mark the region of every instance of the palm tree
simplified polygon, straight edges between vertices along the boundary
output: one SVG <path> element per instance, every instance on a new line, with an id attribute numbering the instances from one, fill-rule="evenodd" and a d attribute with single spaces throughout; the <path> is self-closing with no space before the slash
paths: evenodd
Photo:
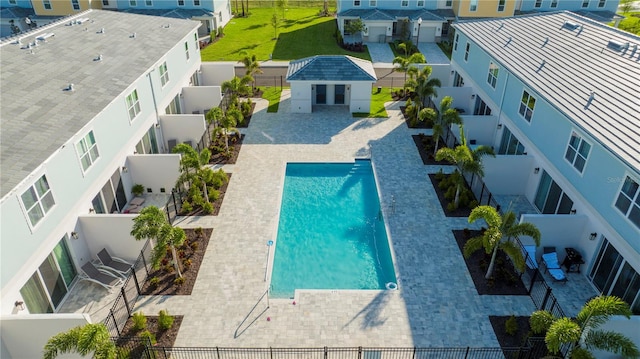
<path id="1" fill-rule="evenodd" d="M 222 109 L 218 107 L 213 107 L 215 108 L 210 109 L 205 116 L 206 119 L 208 124 L 214 123 L 214 127 L 218 126 L 219 121 L 222 117 L 224 115 Z M 211 137 L 210 140 L 212 140 Z"/>
<path id="2" fill-rule="evenodd" d="M 167 253 L 167 248 L 171 248 L 172 261 L 178 278 L 182 276 L 176 251 L 176 247 L 181 246 L 186 238 L 184 231 L 180 228 L 172 226 L 167 220 L 163 212 L 157 206 L 148 206 L 141 210 L 138 216 L 133 219 L 134 224 L 132 229 L 131 234 L 136 240 L 149 239 L 154 240 L 154 244 L 152 256 L 152 264 L 154 268 L 159 268 L 161 262 Z"/>
<path id="3" fill-rule="evenodd" d="M 243 57 L 242 62 L 245 68 L 245 75 L 254 78 L 254 75 L 258 74 L 262 74 L 264 72 L 260 69 L 260 65 L 255 54 L 251 55 L 252 56 L 247 55 Z M 255 81 L 252 80 L 253 88 L 255 88 Z M 276 18 L 277 20 L 277 15 Z M 277 26 L 276 29 L 277 31 Z"/>
<path id="4" fill-rule="evenodd" d="M 439 140 L 443 133 L 445 127 L 448 127 L 452 124 L 462 125 L 462 120 L 457 110 L 451 107 L 453 100 L 452 96 L 446 96 L 441 100 L 439 109 L 438 118 L 434 123 L 433 130 L 433 137 L 435 137 L 435 141 L 434 157 L 438 150 L 439 144 Z"/>
<path id="5" fill-rule="evenodd" d="M 398 56 L 393 59 L 392 63 L 399 66 L 394 68 L 394 71 L 405 73 L 404 77 L 405 87 L 406 87 L 407 76 L 407 72 L 412 64 L 419 63 L 425 63 L 426 61 L 424 57 L 421 53 L 415 53 L 410 56 L 406 57 L 407 56 Z"/>
<path id="6" fill-rule="evenodd" d="M 494 207 L 483 205 L 473 209 L 468 219 L 468 223 L 472 223 L 479 219 L 483 219 L 487 223 L 488 227 L 486 231 L 480 236 L 469 239 L 465 244 L 463 250 L 464 256 L 468 258 L 472 254 L 483 247 L 486 253 L 491 255 L 491 260 L 484 278 L 489 279 L 492 275 L 498 250 L 502 250 L 512 261 L 518 271 L 523 272 L 525 268 L 525 260 L 519 245 L 511 239 L 525 235 L 533 238 L 536 246 L 539 246 L 541 236 L 540 232 L 534 224 L 526 222 L 516 223 L 516 215 L 511 211 L 506 212 L 502 217 Z"/>
<path id="7" fill-rule="evenodd" d="M 530 318 L 531 331 L 538 334 L 546 332 L 545 342 L 550 352 L 558 353 L 563 344 L 574 344 L 569 357 L 574 358 L 596 358 L 590 351 L 601 350 L 611 352 L 626 358 L 636 358 L 640 357 L 640 352 L 634 342 L 620 333 L 598 329 L 602 325 L 606 323 L 612 316 L 624 316 L 629 320 L 632 314 L 628 304 L 618 297 L 612 296 L 599 296 L 588 301 L 580 311 L 575 319 L 566 317 L 557 318 L 547 311 L 535 311 Z"/>
<path id="8" fill-rule="evenodd" d="M 212 175 L 208 172 L 212 172 L 211 168 L 206 167 L 211 157 L 211 153 L 209 149 L 205 147 L 198 155 L 197 151 L 187 144 L 179 144 L 174 148 L 173 153 L 182 153 L 181 162 L 183 169 L 185 169 L 178 180 L 179 185 L 193 179 L 197 179 L 201 181 L 203 185 L 203 192 L 205 201 L 209 203 L 207 183 L 207 179 L 210 179 Z M 195 171 L 192 173 L 188 172 L 191 167 Z"/>
<path id="9" fill-rule="evenodd" d="M 424 106 L 424 101 L 432 96 L 437 96 L 437 92 L 435 87 L 440 87 L 441 83 L 439 79 L 435 78 L 430 78 L 433 69 L 429 66 L 425 66 L 414 74 L 409 82 L 409 87 L 413 87 L 416 96 L 420 107 Z M 412 71 L 408 71 L 411 73 Z"/>
<path id="10" fill-rule="evenodd" d="M 422 109 L 418 112 L 418 114 L 417 118 L 419 122 L 422 122 L 426 120 L 429 120 L 433 122 L 437 117 L 437 114 L 435 110 L 431 108 L 427 107 Z"/>
<path id="11" fill-rule="evenodd" d="M 220 119 L 219 124 L 220 126 L 216 128 L 214 132 L 218 135 L 221 135 L 223 139 L 225 153 L 229 155 L 229 134 L 234 132 L 237 136 L 240 134 L 237 128 L 236 129 L 237 124 L 243 120 L 243 116 L 241 111 L 237 108 L 233 108 L 228 110 L 226 114 Z"/>
<path id="12" fill-rule="evenodd" d="M 254 81 L 251 76 L 246 75 L 242 77 L 235 76 L 230 80 L 223 82 L 221 86 L 224 93 L 228 91 L 232 94 L 232 98 L 236 98 L 240 95 L 246 95 L 250 93 L 251 87 L 248 85 Z"/>
<path id="13" fill-rule="evenodd" d="M 58 334 L 49 339 L 44 348 L 43 359 L 54 359 L 61 354 L 76 352 L 82 356 L 85 356 L 93 352 L 93 358 L 98 359 L 115 359 L 117 353 L 115 344 L 110 339 L 110 335 L 106 327 L 103 323 L 90 324 L 76 327 L 64 332 Z"/>

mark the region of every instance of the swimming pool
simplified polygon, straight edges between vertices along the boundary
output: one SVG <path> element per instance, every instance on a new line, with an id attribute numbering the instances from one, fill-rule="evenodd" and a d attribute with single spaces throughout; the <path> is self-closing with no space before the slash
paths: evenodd
<path id="1" fill-rule="evenodd" d="M 356 160 L 355 163 L 287 163 L 271 282 L 271 296 L 275 298 L 292 298 L 296 289 L 385 289 L 388 283 L 396 283 L 395 273 L 371 162 L 367 160 Z"/>

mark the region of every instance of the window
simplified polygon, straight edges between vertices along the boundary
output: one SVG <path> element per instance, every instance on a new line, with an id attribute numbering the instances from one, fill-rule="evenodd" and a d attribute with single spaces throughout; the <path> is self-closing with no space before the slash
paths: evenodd
<path id="1" fill-rule="evenodd" d="M 456 71 L 454 75 L 454 79 L 453 86 L 456 87 L 464 87 L 464 80 L 462 76 Z"/>
<path id="2" fill-rule="evenodd" d="M 614 206 L 621 211 L 625 217 L 629 218 L 639 229 L 640 227 L 640 192 L 638 183 L 630 177 L 626 176 L 617 199 Z"/>
<path id="3" fill-rule="evenodd" d="M 181 109 L 180 104 L 179 95 L 176 95 L 174 98 L 165 109 L 165 113 L 168 114 L 179 114 L 181 113 Z"/>
<path id="4" fill-rule="evenodd" d="M 536 0 L 534 6 L 536 8 L 540 8 L 542 5 L 542 0 Z"/>
<path id="5" fill-rule="evenodd" d="M 599 0 L 598 7 L 598 8 L 602 8 L 605 7 L 606 3 L 606 0 Z"/>
<path id="6" fill-rule="evenodd" d="M 417 2 L 417 6 L 420 7 L 424 7 L 424 0 L 418 0 Z"/>
<path id="7" fill-rule="evenodd" d="M 407 7 L 409 4 L 409 0 L 401 0 L 401 7 Z"/>
<path id="8" fill-rule="evenodd" d="M 137 0 L 130 0 L 129 2 L 131 7 L 136 7 L 137 5 Z"/>
<path id="9" fill-rule="evenodd" d="M 17 0 L 9 0 L 9 4 L 11 5 L 15 5 L 17 4 Z"/>
<path id="10" fill-rule="evenodd" d="M 525 89 L 523 93 L 519 110 L 520 115 L 522 115 L 529 123 L 531 120 L 535 105 L 535 98 L 529 94 Z"/>
<path id="11" fill-rule="evenodd" d="M 499 0 L 498 7 L 498 12 L 503 12 L 505 9 L 506 4 L 506 0 Z"/>
<path id="12" fill-rule="evenodd" d="M 354 0 L 353 5 L 357 7 L 361 6 L 360 5 L 360 0 Z"/>
<path id="13" fill-rule="evenodd" d="M 153 0 L 145 0 L 145 5 L 149 7 L 153 6 Z"/>
<path id="14" fill-rule="evenodd" d="M 76 148 L 83 168 L 83 172 L 86 172 L 99 157 L 99 153 L 94 136 L 93 131 L 90 131 L 87 135 L 76 144 Z"/>
<path id="15" fill-rule="evenodd" d="M 109 0 L 102 0 L 102 5 L 105 6 L 109 6 Z"/>
<path id="16" fill-rule="evenodd" d="M 473 12 L 477 11 L 478 1 L 479 0 L 470 0 L 470 6 L 469 11 Z"/>
<path id="17" fill-rule="evenodd" d="M 178 0 L 177 2 L 178 6 L 183 6 L 185 5 L 185 1 L 183 0 Z"/>
<path id="18" fill-rule="evenodd" d="M 453 1 L 454 0 L 446 0 L 445 3 L 445 7 L 449 8 L 452 7 Z"/>
<path id="19" fill-rule="evenodd" d="M 572 132 L 565 156 L 565 159 L 571 163 L 580 173 L 582 173 L 588 157 L 590 150 L 591 145 L 584 141 L 584 139 L 574 132 Z"/>
<path id="20" fill-rule="evenodd" d="M 543 172 L 536 195 L 533 203 L 542 214 L 569 214 L 571 211 L 573 206 L 573 202 L 561 188 L 551 177 L 544 169 Z"/>
<path id="21" fill-rule="evenodd" d="M 118 213 L 123 209 L 127 202 L 127 201 L 119 170 L 118 168 L 103 186 L 100 192 L 96 195 L 92 201 L 92 204 L 96 214 L 113 213 Z"/>
<path id="22" fill-rule="evenodd" d="M 200 0 L 195 0 L 193 1 L 194 5 L 195 6 L 199 6 L 201 5 Z"/>
<path id="23" fill-rule="evenodd" d="M 80 7 L 79 0 L 71 0 L 72 6 L 74 10 L 80 10 Z"/>
<path id="24" fill-rule="evenodd" d="M 369 5 L 371 7 L 376 7 L 377 5 L 377 0 L 370 0 Z"/>
<path id="25" fill-rule="evenodd" d="M 505 125 L 502 135 L 500 146 L 498 150 L 498 155 L 522 155 L 524 152 L 524 147 Z"/>
<path id="26" fill-rule="evenodd" d="M 473 115 L 486 116 L 490 116 L 491 114 L 491 109 L 482 99 L 479 95 L 476 95 L 476 99 L 474 108 Z"/>
<path id="27" fill-rule="evenodd" d="M 43 0 L 43 6 L 45 10 L 51 10 L 52 8 L 51 1 L 49 0 Z"/>
<path id="28" fill-rule="evenodd" d="M 499 72 L 499 67 L 491 61 L 489 67 L 487 82 L 491 85 L 491 87 L 495 89 Z"/>
<path id="29" fill-rule="evenodd" d="M 31 226 L 36 226 L 39 221 L 48 213 L 55 204 L 55 203 L 52 193 L 45 175 L 43 175 L 30 187 L 21 195 L 21 201 L 27 213 Z"/>
<path id="30" fill-rule="evenodd" d="M 454 43 L 453 50 L 456 51 L 457 51 L 457 49 L 459 38 L 459 34 L 456 34 L 454 39 Z"/>
<path id="31" fill-rule="evenodd" d="M 587 8 L 589 5 L 589 0 L 583 0 L 582 4 L 582 8 Z"/>
<path id="32" fill-rule="evenodd" d="M 188 43 L 189 42 L 186 42 L 184 43 L 185 49 L 186 60 L 189 60 L 190 58 Z"/>
<path id="33" fill-rule="evenodd" d="M 557 8 L 558 4 L 558 0 L 552 0 L 550 6 L 552 8 Z"/>
<path id="34" fill-rule="evenodd" d="M 149 130 L 141 139 L 136 146 L 136 152 L 139 154 L 155 154 L 159 153 L 158 148 L 156 134 L 155 130 L 155 126 L 151 126 Z"/>
<path id="35" fill-rule="evenodd" d="M 141 110 L 138 97 L 137 90 L 134 90 L 133 92 L 126 97 L 126 103 L 129 115 L 129 117 L 131 121 L 139 114 Z"/>
<path id="36" fill-rule="evenodd" d="M 467 42 L 465 48 L 464 60 L 467 61 L 468 61 L 469 54 L 470 48 L 470 44 L 471 43 Z"/>
<path id="37" fill-rule="evenodd" d="M 162 86 L 165 86 L 167 82 L 168 84 L 169 78 L 166 62 L 163 62 L 159 67 L 159 72 Z"/>

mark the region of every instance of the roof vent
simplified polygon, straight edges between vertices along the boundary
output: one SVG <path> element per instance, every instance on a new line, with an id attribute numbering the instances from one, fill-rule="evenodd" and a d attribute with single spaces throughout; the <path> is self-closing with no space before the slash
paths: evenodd
<path id="1" fill-rule="evenodd" d="M 164 24 L 164 28 L 170 28 L 171 25 L 170 24 L 166 24 L 165 26 Z"/>
<path id="2" fill-rule="evenodd" d="M 504 22 L 500 23 L 500 24 L 496 30 L 497 31 L 501 30 L 504 26 Z"/>
<path id="3" fill-rule="evenodd" d="M 63 90 L 66 91 L 74 91 L 74 85 L 73 83 L 69 83 L 69 85 Z"/>
<path id="4" fill-rule="evenodd" d="M 613 50 L 619 52 L 628 48 L 630 44 L 629 42 L 623 43 L 614 40 L 610 40 L 607 45 L 608 48 Z"/>
<path id="5" fill-rule="evenodd" d="M 512 37 L 510 36 L 509 36 L 506 43 L 505 42 L 505 46 L 509 45 L 512 41 Z"/>
<path id="6" fill-rule="evenodd" d="M 101 29 L 98 33 L 103 34 L 105 33 L 105 28 L 104 27 L 102 28 Z"/>
<path id="7" fill-rule="evenodd" d="M 546 64 L 546 60 L 543 59 L 538 68 L 536 71 L 537 72 L 541 71 L 545 65 Z"/>
<path id="8" fill-rule="evenodd" d="M 591 92 L 586 105 L 585 105 L 584 109 L 587 110 L 590 105 L 595 98 L 595 91 L 593 91 Z"/>
<path id="9" fill-rule="evenodd" d="M 55 36 L 55 34 L 53 33 L 45 33 L 37 37 L 37 40 L 44 41 L 49 38 Z"/>
<path id="10" fill-rule="evenodd" d="M 137 33 L 135 32 L 131 34 L 130 37 L 131 38 L 136 38 L 137 37 Z"/>
<path id="11" fill-rule="evenodd" d="M 77 19 L 76 22 L 76 23 L 81 24 L 89 20 L 88 18 L 79 18 L 81 19 Z"/>
<path id="12" fill-rule="evenodd" d="M 102 61 L 103 57 L 102 54 L 99 54 L 95 59 L 94 57 L 94 61 Z"/>
<path id="13" fill-rule="evenodd" d="M 562 27 L 572 31 L 580 27 L 580 25 L 576 23 L 568 21 L 565 21 Z"/>
<path id="14" fill-rule="evenodd" d="M 549 41 L 549 37 L 547 37 L 549 36 L 545 37 L 545 39 L 542 45 L 543 48 Z"/>

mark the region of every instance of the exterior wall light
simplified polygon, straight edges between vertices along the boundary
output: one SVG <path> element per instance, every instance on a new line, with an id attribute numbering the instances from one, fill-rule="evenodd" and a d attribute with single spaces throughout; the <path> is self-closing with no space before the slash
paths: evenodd
<path id="1" fill-rule="evenodd" d="M 597 233 L 596 232 L 592 232 L 590 235 L 589 239 L 592 241 L 596 239 L 597 235 Z"/>
<path id="2" fill-rule="evenodd" d="M 74 239 L 78 239 L 79 237 L 78 233 L 74 231 L 72 232 L 71 233 L 71 237 Z"/>
<path id="3" fill-rule="evenodd" d="M 538 168 L 537 166 L 534 170 L 534 174 L 538 174 L 540 170 L 539 166 Z"/>
<path id="4" fill-rule="evenodd" d="M 18 311 L 26 310 L 25 309 L 25 305 L 23 301 L 16 301 L 14 304 Z"/>

